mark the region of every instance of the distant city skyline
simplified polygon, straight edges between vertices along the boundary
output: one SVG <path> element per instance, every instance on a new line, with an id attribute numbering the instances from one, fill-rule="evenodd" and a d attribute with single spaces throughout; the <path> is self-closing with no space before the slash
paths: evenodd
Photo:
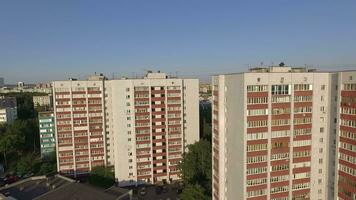
<path id="1" fill-rule="evenodd" d="M 249 66 L 259 66 L 262 61 L 266 65 L 277 64 L 282 61 L 291 66 L 311 66 L 320 70 L 333 70 L 356 69 L 356 50 L 355 1 L 264 1 L 237 2 L 198 1 L 108 1 L 104 3 L 95 1 L 69 1 L 51 2 L 39 0 L 29 2 L 11 1 L 1 1 L 0 12 L 0 23 L 2 24 L 0 34 L 0 77 L 4 77 L 6 84 L 14 84 L 19 81 L 27 83 L 48 82 L 54 80 L 62 80 L 72 77 L 82 78 L 95 72 L 102 73 L 111 78 L 113 72 L 116 77 L 125 76 L 142 75 L 147 70 L 160 70 L 169 74 L 177 74 L 183 77 L 196 77 L 204 81 L 210 81 L 210 75 L 221 73 L 241 72 L 247 70 Z"/>

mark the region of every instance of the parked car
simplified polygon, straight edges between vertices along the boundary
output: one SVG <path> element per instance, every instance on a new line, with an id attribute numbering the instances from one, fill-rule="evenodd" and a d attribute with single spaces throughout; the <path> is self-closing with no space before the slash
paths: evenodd
<path id="1" fill-rule="evenodd" d="M 146 195 L 146 188 L 144 187 L 143 186 L 140 190 L 139 194 L 142 196 Z"/>
<path id="2" fill-rule="evenodd" d="M 161 186 L 156 186 L 155 191 L 156 189 L 156 194 L 161 194 L 163 189 L 163 187 Z"/>

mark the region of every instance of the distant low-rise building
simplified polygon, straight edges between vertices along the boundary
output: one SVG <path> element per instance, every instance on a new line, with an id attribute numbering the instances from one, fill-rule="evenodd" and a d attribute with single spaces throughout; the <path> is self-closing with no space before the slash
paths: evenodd
<path id="1" fill-rule="evenodd" d="M 48 111 L 44 112 L 40 112 L 38 117 L 39 123 L 40 142 L 41 150 L 41 157 L 45 157 L 49 156 L 49 154 L 55 151 L 55 130 L 54 115 L 52 111 Z"/>
<path id="2" fill-rule="evenodd" d="M 35 108 L 38 107 L 52 107 L 53 100 L 51 99 L 53 99 L 51 94 L 47 95 L 37 96 L 33 96 L 33 103 Z"/>
<path id="3" fill-rule="evenodd" d="M 18 88 L 23 88 L 25 85 L 25 83 L 23 82 L 18 82 L 17 85 Z"/>
<path id="4" fill-rule="evenodd" d="M 17 109 L 16 107 L 14 108 L 0 108 L 0 123 L 10 123 L 14 122 L 17 118 Z"/>
<path id="5" fill-rule="evenodd" d="M 16 98 L 14 97 L 8 97 L 0 96 L 0 123 L 11 123 L 17 119 L 17 105 Z"/>

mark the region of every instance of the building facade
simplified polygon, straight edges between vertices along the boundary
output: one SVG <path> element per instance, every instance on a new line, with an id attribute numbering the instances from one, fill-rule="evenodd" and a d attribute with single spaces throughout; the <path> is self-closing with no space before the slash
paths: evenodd
<path id="1" fill-rule="evenodd" d="M 346 200 L 351 200 L 356 199 L 356 71 L 351 71 L 347 72 L 340 72 L 339 75 L 338 88 L 340 88 L 338 91 L 338 115 L 337 138 L 337 146 L 336 151 L 337 155 L 336 166 L 336 173 L 335 187 L 337 192 L 335 199 Z"/>
<path id="2" fill-rule="evenodd" d="M 65 81 L 53 83 L 56 118 L 58 145 L 57 152 L 59 161 L 58 168 L 59 172 L 78 172 L 77 164 L 88 164 L 82 172 L 86 173 L 91 170 L 93 156 L 98 157 L 95 153 L 100 152 L 100 163 L 95 161 L 95 164 L 114 166 L 115 177 L 121 186 L 146 182 L 150 183 L 163 182 L 168 182 L 179 179 L 179 172 L 176 165 L 181 161 L 186 146 L 199 140 L 199 84 L 197 79 L 189 79 L 169 78 L 163 73 L 148 73 L 143 79 L 98 80 L 92 77 L 87 81 Z M 69 166 L 71 171 L 63 171 L 63 166 Z M 86 158 L 85 163 L 79 162 L 78 158 Z M 99 146 L 89 145 L 92 141 Z M 77 154 L 78 150 L 87 154 Z"/>
<path id="3" fill-rule="evenodd" d="M 41 153 L 41 157 L 44 158 L 48 157 L 52 153 L 54 152 L 56 147 L 55 136 L 55 128 L 54 115 L 52 111 L 48 111 L 44 112 L 40 112 L 38 113 L 39 127 L 40 141 Z"/>
<path id="4" fill-rule="evenodd" d="M 138 182 L 147 182 L 151 183 L 164 182 L 168 182 L 179 179 L 179 172 L 177 166 L 181 159 L 186 146 L 199 140 L 199 88 L 197 79 L 187 79 L 169 78 L 163 73 L 150 73 L 143 79 L 138 79 L 116 80 L 110 81 L 112 107 L 109 116 L 112 116 L 112 130 L 114 137 L 114 154 L 115 176 L 120 185 L 127 185 Z"/>
<path id="5" fill-rule="evenodd" d="M 54 109 L 56 136 L 57 169 L 59 173 L 75 176 L 86 174 L 95 166 L 99 166 L 106 165 L 105 139 L 104 112 L 104 80 L 92 81 L 84 81 L 70 80 L 68 81 L 57 81 L 53 83 Z"/>
<path id="6" fill-rule="evenodd" d="M 10 123 L 14 122 L 17 118 L 17 102 L 15 97 L 10 97 L 0 96 L 0 123 Z"/>
<path id="7" fill-rule="evenodd" d="M 35 108 L 38 107 L 47 107 L 49 108 L 53 106 L 53 98 L 51 94 L 47 94 L 49 95 L 37 96 L 33 96 L 33 103 Z"/>
<path id="8" fill-rule="evenodd" d="M 335 136 L 334 128 L 335 124 L 334 118 L 336 102 L 334 98 L 337 75 L 333 73 L 327 73 L 317 72 L 303 68 L 279 67 L 251 69 L 249 72 L 238 74 L 218 75 L 213 77 L 213 125 L 212 147 L 213 177 L 213 199 L 217 200 L 234 199 L 247 199 L 251 200 L 264 199 L 276 200 L 299 199 L 332 199 L 334 191 L 333 183 L 334 161 L 334 153 L 329 146 L 334 142 Z"/>

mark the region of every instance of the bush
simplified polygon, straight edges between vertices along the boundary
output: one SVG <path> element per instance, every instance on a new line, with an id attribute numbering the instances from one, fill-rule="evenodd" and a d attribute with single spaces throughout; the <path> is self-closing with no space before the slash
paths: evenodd
<path id="1" fill-rule="evenodd" d="M 102 166 L 99 166 L 92 168 L 89 179 L 89 183 L 93 185 L 105 188 L 111 187 L 115 182 L 114 174 L 112 170 L 112 168 Z"/>

